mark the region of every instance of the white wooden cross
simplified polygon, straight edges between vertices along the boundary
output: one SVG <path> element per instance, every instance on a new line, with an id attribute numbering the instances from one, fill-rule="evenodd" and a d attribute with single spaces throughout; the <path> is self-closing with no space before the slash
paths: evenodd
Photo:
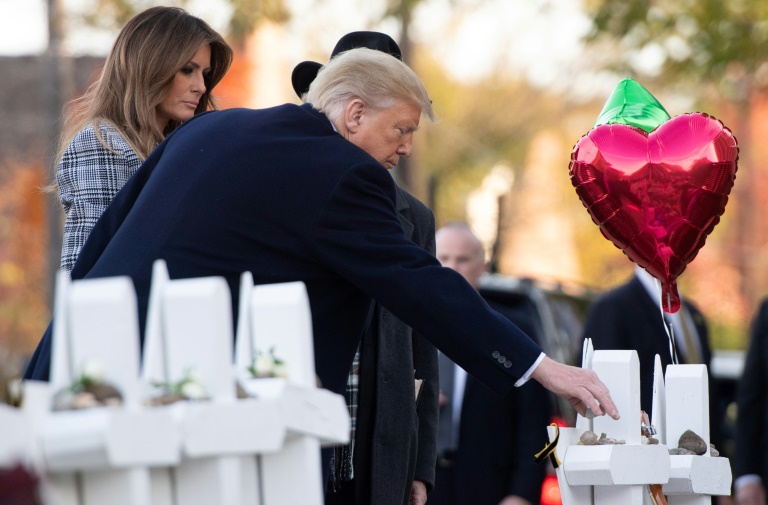
<path id="1" fill-rule="evenodd" d="M 258 397 L 271 399 L 279 405 L 283 420 L 288 430 L 288 437 L 281 451 L 264 455 L 260 458 L 263 481 L 264 504 L 323 505 L 323 486 L 320 459 L 320 445 L 346 443 L 349 438 L 349 415 L 343 397 L 316 387 L 311 313 L 305 286 L 300 282 L 253 286 L 252 275 L 246 271 L 241 279 L 237 345 L 235 362 L 238 376 L 248 391 Z M 272 355 L 284 361 L 285 377 L 267 378 L 253 378 L 248 370 L 260 355 Z M 296 481 L 303 482 L 302 486 L 295 486 Z"/>
<path id="2" fill-rule="evenodd" d="M 97 366 L 103 370 L 103 380 L 119 390 L 123 399 L 123 407 L 100 407 L 52 412 L 44 420 L 32 422 L 42 440 L 40 444 L 45 471 L 51 475 L 50 495 L 60 503 L 76 503 L 82 505 L 116 504 L 137 505 L 150 503 L 150 474 L 148 468 L 175 465 L 180 457 L 178 432 L 170 412 L 144 408 L 139 378 L 139 339 L 136 294 L 130 277 L 119 277 L 71 282 L 67 273 L 59 272 L 57 279 L 52 347 L 50 392 L 54 394 L 68 389 L 87 367 Z M 35 394 L 33 386 L 29 410 L 40 412 L 39 398 L 49 399 L 50 395 Z"/>
<path id="3" fill-rule="evenodd" d="M 672 505 L 702 505 L 711 503 L 711 495 L 729 495 L 732 478 L 728 458 L 710 457 L 709 450 L 702 456 L 669 456 L 667 447 L 677 447 L 681 433 L 689 429 L 698 434 L 709 444 L 709 422 L 707 373 L 705 365 L 671 365 L 667 367 L 665 382 L 658 355 L 655 362 L 652 426 L 656 428 L 659 445 L 639 445 L 639 367 L 635 351 L 590 351 L 591 343 L 586 340 L 583 366 L 594 370 L 609 389 L 622 417 L 618 422 L 604 416 L 590 420 L 578 416 L 576 428 L 561 428 L 556 452 L 562 463 L 557 471 L 563 505 L 597 505 L 613 503 L 647 504 L 651 502 L 645 484 L 663 484 L 662 491 Z M 605 432 L 612 438 L 625 439 L 627 446 L 579 446 L 579 435 L 591 427 L 595 433 Z M 556 434 L 554 428 L 549 427 L 550 439 Z"/>
<path id="4" fill-rule="evenodd" d="M 559 428 L 560 438 L 556 451 L 562 464 L 556 469 L 564 505 L 591 505 L 626 504 L 643 505 L 647 499 L 646 484 L 661 484 L 668 481 L 670 472 L 670 462 L 667 448 L 662 445 L 645 445 L 641 444 L 639 363 L 636 351 L 591 351 L 591 342 L 586 342 L 584 367 L 593 369 L 608 388 L 621 416 L 620 420 L 614 420 L 607 416 L 596 417 L 590 421 L 579 416 L 576 428 Z M 591 425 L 597 436 L 604 432 L 610 438 L 625 440 L 623 445 L 579 446 L 579 437 Z M 550 439 L 554 438 L 555 428 L 549 427 Z"/>
<path id="5" fill-rule="evenodd" d="M 687 430 L 691 430 L 704 439 L 707 449 L 705 455 L 671 455 L 672 472 L 670 479 L 663 489 L 665 495 L 669 495 L 669 505 L 710 505 L 712 495 L 729 495 L 732 478 L 729 460 L 724 457 L 710 457 L 709 397 L 706 365 L 669 365 L 666 370 L 665 391 L 666 399 L 664 410 L 666 422 L 665 433 L 667 445 L 676 448 L 681 435 Z"/>
<path id="6" fill-rule="evenodd" d="M 301 282 L 254 287 L 249 274 L 244 275 L 238 331 L 237 367 L 233 355 L 232 315 L 228 285 L 222 278 L 171 280 L 164 263 L 154 264 L 141 373 L 136 295 L 130 278 L 119 277 L 71 282 L 65 273 L 58 275 L 50 383 L 25 382 L 23 410 L 0 407 L 0 421 L 13 438 L 0 440 L 0 466 L 19 460 L 33 464 L 40 474 L 51 475 L 43 491 L 44 503 L 55 505 L 113 505 L 282 504 L 321 505 L 323 499 L 319 445 L 349 442 L 349 417 L 344 398 L 316 386 L 311 318 L 306 291 Z M 121 407 L 97 407 L 74 411 L 52 411 L 52 393 L 67 389 L 91 363 L 100 363 L 104 381 L 118 388 L 124 399 Z M 148 407 L 146 400 L 166 385 L 180 381 L 190 371 L 196 372 L 208 399 Z M 244 373 L 260 350 L 274 353 L 286 360 L 286 378 L 252 379 Z M 236 376 L 256 398 L 237 398 Z"/>
<path id="7" fill-rule="evenodd" d="M 281 450 L 285 437 L 285 430 L 277 404 L 257 399 L 237 399 L 233 354 L 231 296 L 225 280 L 219 277 L 170 280 L 164 261 L 160 260 L 154 264 L 148 314 L 143 376 L 148 385 L 179 382 L 191 373 L 199 376 L 208 399 L 199 401 L 182 401 L 167 407 L 175 413 L 182 434 L 182 461 L 174 472 L 173 479 L 168 472 L 153 473 L 153 497 L 156 504 L 174 503 L 171 497 L 176 496 L 177 503 L 188 505 L 206 504 L 239 505 L 243 503 L 260 503 L 259 474 L 254 454 Z"/>

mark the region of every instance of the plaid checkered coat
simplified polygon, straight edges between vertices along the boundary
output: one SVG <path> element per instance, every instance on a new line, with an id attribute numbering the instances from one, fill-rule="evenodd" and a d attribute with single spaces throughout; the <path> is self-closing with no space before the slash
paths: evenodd
<path id="1" fill-rule="evenodd" d="M 56 175 L 60 200 L 66 213 L 61 260 L 61 267 L 70 273 L 80 251 L 96 222 L 117 193 L 143 163 L 113 125 L 102 121 L 99 126 L 99 133 L 107 148 L 98 140 L 92 124 L 80 131 L 67 148 L 58 166 Z"/>

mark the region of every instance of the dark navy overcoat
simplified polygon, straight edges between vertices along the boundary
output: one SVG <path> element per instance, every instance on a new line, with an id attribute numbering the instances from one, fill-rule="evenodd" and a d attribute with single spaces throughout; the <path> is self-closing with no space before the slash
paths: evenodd
<path id="1" fill-rule="evenodd" d="M 329 120 L 310 106 L 289 104 L 262 110 L 232 109 L 199 115 L 176 130 L 153 153 L 113 201 L 92 232 L 72 272 L 72 279 L 127 275 L 133 279 L 138 296 L 140 324 L 144 327 L 153 261 L 166 259 L 171 279 L 223 275 L 231 289 L 234 309 L 237 305 L 240 273 L 250 270 L 256 284 L 303 281 L 307 287 L 312 313 L 316 369 L 323 386 L 337 393 L 343 392 L 351 362 L 375 299 L 433 343 L 447 355 L 499 393 L 507 393 L 539 356 L 541 349 L 504 317 L 492 310 L 463 278 L 405 237 L 395 206 L 395 184 L 387 170 L 370 156 L 335 132 Z M 50 369 L 50 330 L 42 339 L 27 370 L 26 378 L 46 380 Z"/>

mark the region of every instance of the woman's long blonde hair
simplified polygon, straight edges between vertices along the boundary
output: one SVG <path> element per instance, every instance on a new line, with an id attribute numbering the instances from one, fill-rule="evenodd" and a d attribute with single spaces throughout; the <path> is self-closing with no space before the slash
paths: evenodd
<path id="1" fill-rule="evenodd" d="M 82 96 L 67 103 L 64 112 L 64 125 L 57 152 L 57 164 L 71 141 L 87 124 L 92 124 L 99 140 L 98 124 L 103 121 L 111 123 L 135 151 L 140 160 L 145 159 L 159 142 L 179 125 L 179 121 L 171 121 L 165 131 L 158 129 L 155 108 L 167 95 L 177 72 L 189 63 L 202 45 L 209 44 L 211 48 L 211 69 L 204 78 L 206 90 L 199 100 L 196 114 L 216 107 L 211 92 L 227 72 L 233 59 L 233 51 L 220 35 L 202 20 L 189 14 L 182 9 L 173 7 L 152 7 L 136 15 L 124 26 L 104 64 L 101 75 Z"/>

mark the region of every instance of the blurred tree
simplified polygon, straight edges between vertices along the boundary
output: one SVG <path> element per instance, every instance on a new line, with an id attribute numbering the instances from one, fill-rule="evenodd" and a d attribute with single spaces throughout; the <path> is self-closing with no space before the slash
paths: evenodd
<path id="1" fill-rule="evenodd" d="M 766 63 L 768 59 L 768 4 L 746 0 L 732 0 L 728 2 L 713 0 L 587 0 L 586 4 L 595 25 L 590 39 L 597 42 L 607 36 L 611 41 L 618 41 L 622 51 L 621 57 L 628 63 L 642 51 L 656 53 L 662 60 L 665 79 L 692 78 L 716 85 L 728 99 L 743 100 L 747 98 L 748 86 L 764 87 L 768 82 Z"/>
<path id="2" fill-rule="evenodd" d="M 272 21 L 278 23 L 286 23 L 290 18 L 290 11 L 286 8 L 284 0 L 228 0 L 234 8 L 230 23 L 230 31 L 229 35 L 234 42 L 241 43 L 263 20 Z"/>
<path id="3" fill-rule="evenodd" d="M 586 4 L 595 25 L 589 41 L 615 56 L 614 66 L 630 75 L 638 74 L 684 96 L 694 97 L 699 104 L 719 105 L 718 114 L 732 128 L 740 142 L 740 165 L 736 183 L 726 216 L 731 225 L 722 231 L 730 234 L 724 259 L 739 271 L 740 292 L 750 307 L 754 307 L 758 297 L 768 288 L 768 273 L 761 263 L 764 250 L 768 244 L 768 233 L 760 219 L 768 209 L 761 207 L 767 196 L 764 173 L 768 154 L 756 126 L 763 122 L 752 114 L 765 113 L 766 91 L 768 84 L 768 3 L 740 0 L 587 0 Z"/>
<path id="4" fill-rule="evenodd" d="M 46 306 L 46 293 L 40 290 L 49 274 L 45 271 L 46 256 L 46 220 L 44 200 L 48 197 L 39 189 L 44 185 L 46 169 L 42 163 L 34 165 L 9 161 L 0 164 L 0 353 L 3 348 L 26 353 L 32 351 L 44 329 L 50 314 Z"/>
<path id="5" fill-rule="evenodd" d="M 136 1 L 128 0 L 97 0 L 91 9 L 82 16 L 84 22 L 91 26 L 118 30 L 122 26 L 137 12 L 149 6 L 139 6 Z M 186 2 L 182 0 L 180 6 Z"/>
<path id="6" fill-rule="evenodd" d="M 261 21 L 266 20 L 283 23 L 290 19 L 290 12 L 286 6 L 284 0 L 226 0 L 233 8 L 230 19 L 228 38 L 237 43 L 241 43 L 248 35 L 252 33 Z M 81 16 L 83 22 L 90 26 L 117 30 L 138 12 L 155 5 L 177 6 L 183 8 L 188 8 L 189 0 L 169 0 L 162 2 L 154 0 L 96 0 L 94 6 Z"/>
<path id="7" fill-rule="evenodd" d="M 628 271 L 632 265 L 608 241 L 603 240 L 576 196 L 568 180 L 567 170 L 569 153 L 575 139 L 586 132 L 583 128 L 593 120 L 603 103 L 594 102 L 574 103 L 565 95 L 534 88 L 522 79 L 512 80 L 499 76 L 492 76 L 474 84 L 460 83 L 450 77 L 440 63 L 419 52 L 419 72 L 439 113 L 439 121 L 418 133 L 421 138 L 415 146 L 414 163 L 429 176 L 431 196 L 426 200 L 435 213 L 439 225 L 451 220 L 467 220 L 465 204 L 470 193 L 481 185 L 483 178 L 499 163 L 509 166 L 514 170 L 515 179 L 509 199 L 519 201 L 526 190 L 527 171 L 542 169 L 531 155 L 532 141 L 542 130 L 554 130 L 562 143 L 558 156 L 562 159 L 559 178 L 544 188 L 547 198 L 558 202 L 557 209 L 562 214 L 561 219 L 572 227 L 580 256 L 579 263 L 586 266 L 584 279 L 596 285 L 607 286 L 618 282 L 616 270 Z M 520 239 L 514 232 L 519 223 L 520 213 L 531 212 L 519 206 L 501 205 L 499 238 L 504 242 Z M 496 244 L 494 249 L 504 251 L 510 243 Z M 613 262 L 615 268 L 603 268 L 607 262 Z M 539 244 L 529 243 L 525 247 L 537 248 Z"/>
<path id="8" fill-rule="evenodd" d="M 560 124 L 566 112 L 571 106 L 564 97 L 532 88 L 523 80 L 510 81 L 499 77 L 490 77 L 474 84 L 463 84 L 452 79 L 438 62 L 421 55 L 419 73 L 426 85 L 439 115 L 439 122 L 419 132 L 423 139 L 416 147 L 419 166 L 432 179 L 435 192 L 434 209 L 440 221 L 465 218 L 463 204 L 469 191 L 475 187 L 494 165 L 503 162 L 518 171 L 522 169 L 531 138 L 542 128 Z"/>
<path id="9" fill-rule="evenodd" d="M 70 97 L 72 85 L 71 68 L 65 64 L 62 54 L 62 49 L 65 32 L 64 14 L 60 0 L 47 0 L 49 42 L 44 55 L 45 69 L 45 77 L 42 91 L 46 101 L 47 130 L 46 132 L 48 149 L 47 160 L 53 160 L 60 131 L 59 117 L 64 104 Z M 62 232 L 63 212 L 56 198 L 50 197 L 40 204 L 45 208 L 47 225 L 45 236 L 47 237 L 47 247 L 43 250 L 47 251 L 45 265 L 38 267 L 48 275 L 43 278 L 49 280 L 40 284 L 46 288 L 45 298 L 52 312 L 55 272 L 60 268 L 60 257 L 62 242 Z M 49 167 L 48 173 L 53 174 L 53 167 Z"/>

